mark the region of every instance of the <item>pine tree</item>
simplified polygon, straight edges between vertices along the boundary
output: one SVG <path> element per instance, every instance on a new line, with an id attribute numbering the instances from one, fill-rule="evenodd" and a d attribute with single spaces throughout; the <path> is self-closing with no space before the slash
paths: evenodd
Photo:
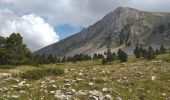
<path id="1" fill-rule="evenodd" d="M 0 48 L 0 64 L 4 65 L 5 64 L 9 64 L 10 62 L 11 57 L 10 54 L 6 51 L 8 50 L 4 48 Z"/>
<path id="2" fill-rule="evenodd" d="M 0 48 L 4 48 L 5 46 L 6 41 L 5 37 L 0 36 Z"/>
<path id="3" fill-rule="evenodd" d="M 14 65 L 18 64 L 16 65 L 21 64 L 25 64 L 32 60 L 32 55 L 28 48 L 27 49 L 27 45 L 25 44 L 23 44 L 23 39 L 19 33 L 13 33 L 8 37 L 6 38 L 5 47 L 3 48 L 6 48 L 11 57 L 10 62 L 10 64 L 16 64 Z"/>
<path id="4" fill-rule="evenodd" d="M 102 60 L 102 64 L 104 64 L 102 65 L 107 64 L 107 62 L 106 58 L 103 57 Z"/>
<path id="5" fill-rule="evenodd" d="M 109 62 L 113 61 L 112 56 L 111 50 L 109 49 L 108 48 L 106 55 L 106 60 Z"/>
<path id="6" fill-rule="evenodd" d="M 127 53 L 126 53 L 120 49 L 118 51 L 118 59 L 122 62 L 126 62 L 128 57 Z"/>
<path id="7" fill-rule="evenodd" d="M 155 51 L 156 56 L 157 55 L 161 54 L 160 53 L 160 52 L 157 48 Z"/>
<path id="8" fill-rule="evenodd" d="M 66 56 L 62 57 L 61 63 L 62 62 L 64 62 L 62 63 L 67 62 Z"/>
<path id="9" fill-rule="evenodd" d="M 167 52 L 166 48 L 162 45 L 161 44 L 160 50 L 160 54 L 166 54 Z"/>
<path id="10" fill-rule="evenodd" d="M 116 54 L 111 52 L 111 50 L 109 48 L 106 53 L 106 58 L 107 62 L 111 62 L 115 60 L 116 58 Z"/>
<path id="11" fill-rule="evenodd" d="M 137 45 L 134 51 L 135 56 L 136 58 L 140 58 L 141 57 L 141 53 L 139 47 Z"/>
<path id="12" fill-rule="evenodd" d="M 156 58 L 155 57 L 155 53 L 152 47 L 148 47 L 147 58 L 148 60 Z"/>
<path id="13" fill-rule="evenodd" d="M 73 57 L 72 60 L 73 60 L 73 64 L 76 63 L 77 63 L 77 61 L 75 57 Z"/>
<path id="14" fill-rule="evenodd" d="M 53 63 L 57 62 L 56 61 L 53 55 L 49 55 L 47 58 L 47 64 Z"/>
<path id="15" fill-rule="evenodd" d="M 98 59 L 98 57 L 96 53 L 94 53 L 93 58 L 94 59 Z"/>

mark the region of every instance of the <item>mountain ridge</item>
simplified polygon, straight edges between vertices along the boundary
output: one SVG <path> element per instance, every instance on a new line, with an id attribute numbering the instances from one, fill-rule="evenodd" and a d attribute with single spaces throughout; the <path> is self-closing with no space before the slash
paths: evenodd
<path id="1" fill-rule="evenodd" d="M 157 48 L 162 44 L 169 48 L 170 46 L 170 13 L 158 12 L 152 12 L 140 11 L 133 8 L 125 7 L 118 7 L 118 8 L 114 10 L 115 11 L 109 13 L 100 20 L 98 21 L 93 25 L 91 25 L 87 28 L 78 33 L 64 39 L 56 43 L 50 45 L 39 50 L 33 53 L 35 54 L 44 55 L 42 54 L 49 55 L 53 55 L 61 57 L 66 56 L 71 56 L 75 54 L 82 53 L 89 54 L 91 55 L 95 53 L 103 53 L 107 48 L 111 48 L 113 52 L 114 50 L 115 52 L 118 48 L 122 48 L 130 54 L 132 54 L 133 48 L 137 45 L 144 46 L 142 47 L 150 46 L 154 46 L 152 47 Z"/>

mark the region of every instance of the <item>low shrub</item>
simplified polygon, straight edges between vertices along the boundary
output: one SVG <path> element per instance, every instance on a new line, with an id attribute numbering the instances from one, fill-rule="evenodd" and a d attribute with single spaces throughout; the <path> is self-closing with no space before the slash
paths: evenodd
<path id="1" fill-rule="evenodd" d="M 100 84 L 102 84 L 106 82 L 102 79 L 97 79 L 96 78 L 95 83 Z"/>
<path id="2" fill-rule="evenodd" d="M 21 73 L 21 78 L 28 79 L 38 80 L 39 79 L 46 76 L 53 75 L 60 75 L 64 73 L 64 70 L 60 68 L 42 68 L 40 69 L 36 69 L 27 71 L 23 73 Z"/>
<path id="3" fill-rule="evenodd" d="M 0 69 L 12 69 L 16 67 L 12 65 L 0 65 Z"/>

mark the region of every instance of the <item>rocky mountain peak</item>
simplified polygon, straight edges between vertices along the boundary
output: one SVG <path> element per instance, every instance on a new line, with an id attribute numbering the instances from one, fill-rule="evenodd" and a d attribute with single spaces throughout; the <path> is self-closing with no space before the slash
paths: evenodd
<path id="1" fill-rule="evenodd" d="M 138 10 L 128 7 L 118 7 L 118 8 L 114 10 L 114 12 L 118 12 L 127 11 L 138 11 Z"/>
<path id="2" fill-rule="evenodd" d="M 167 47 L 170 47 L 170 22 L 169 24 L 170 17 L 170 13 L 162 13 L 146 12 L 127 7 L 119 7 L 105 16 L 105 17 L 93 25 L 90 26 L 79 33 L 76 34 L 67 38 L 56 43 L 46 47 L 34 53 L 37 54 L 41 55 L 43 54 L 48 55 L 50 54 L 55 55 L 60 57 L 67 56 L 71 56 L 75 54 L 83 53 L 91 55 L 91 54 L 98 53 L 103 53 L 108 47 L 112 49 L 114 51 L 120 48 L 124 49 L 127 53 L 132 53 L 135 46 L 141 44 L 139 45 L 146 46 L 151 46 L 158 47 L 163 44 Z"/>

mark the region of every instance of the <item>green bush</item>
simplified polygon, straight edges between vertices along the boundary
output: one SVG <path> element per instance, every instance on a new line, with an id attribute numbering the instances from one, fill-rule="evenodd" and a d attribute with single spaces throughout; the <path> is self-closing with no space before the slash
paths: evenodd
<path id="1" fill-rule="evenodd" d="M 102 84 L 106 82 L 102 79 L 97 79 L 96 78 L 95 83 L 100 84 Z"/>
<path id="2" fill-rule="evenodd" d="M 16 67 L 12 65 L 0 65 L 0 69 L 12 69 Z"/>
<path id="3" fill-rule="evenodd" d="M 64 73 L 64 70 L 59 68 L 43 68 L 41 69 L 36 69 L 27 71 L 23 73 L 21 73 L 21 78 L 28 79 L 38 80 L 39 79 L 46 76 L 53 75 L 60 75 Z"/>

